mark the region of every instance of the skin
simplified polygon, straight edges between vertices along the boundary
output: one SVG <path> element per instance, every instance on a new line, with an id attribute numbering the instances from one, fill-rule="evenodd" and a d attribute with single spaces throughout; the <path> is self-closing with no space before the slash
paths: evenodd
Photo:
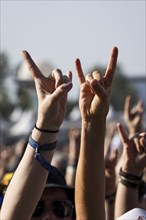
<path id="1" fill-rule="evenodd" d="M 117 163 L 118 157 L 118 150 L 112 150 L 112 152 L 111 153 L 109 149 L 105 157 L 105 195 L 111 195 L 116 192 L 116 172 L 115 168 Z M 109 220 L 114 219 L 114 215 L 115 201 L 114 201 L 110 204 L 106 199 L 105 204 L 106 216 L 106 220 Z M 110 148 L 110 146 L 108 147 Z"/>
<path id="2" fill-rule="evenodd" d="M 140 177 L 142 174 L 146 165 L 146 132 L 141 133 L 136 135 L 131 138 L 128 137 L 121 124 L 117 124 L 119 133 L 123 145 L 122 164 L 122 169 L 125 173 L 129 173 L 136 176 Z M 120 216 L 130 210 L 136 207 L 137 208 L 141 208 L 145 209 L 146 208 L 144 202 L 144 200 L 141 202 L 138 201 L 138 192 L 137 188 L 135 189 L 127 187 L 120 183 L 118 185 L 116 198 L 115 209 L 115 216 L 116 218 Z"/>
<path id="3" fill-rule="evenodd" d="M 18 220 L 25 220 L 30 219 L 35 208 L 43 192 L 47 177 L 49 173 L 34 159 L 34 149 L 28 144 L 25 153 L 15 172 L 7 190 L 2 207 L 1 212 L 1 219 Z M 37 127 L 42 128 L 48 130 L 58 130 L 64 118 L 66 108 L 67 96 L 68 93 L 72 87 L 72 73 L 69 71 L 66 76 L 62 74 L 61 70 L 56 69 L 47 77 L 44 76 L 34 62 L 28 52 L 24 51 L 23 50 L 22 55 L 35 83 L 36 90 L 38 101 L 38 114 L 36 123 Z M 34 128 L 32 132 L 32 138 L 41 145 L 48 143 L 54 143 L 57 139 L 57 133 L 47 133 L 41 132 Z M 42 152 L 42 154 L 49 163 L 51 163 L 53 151 L 48 151 L 46 152 Z"/>
<path id="4" fill-rule="evenodd" d="M 136 107 L 131 108 L 131 96 L 127 96 L 125 100 L 124 111 L 124 116 L 125 122 L 127 126 L 129 132 L 129 136 L 131 137 L 136 133 L 142 132 L 142 118 L 144 110 L 143 105 L 143 104 L 142 100 L 139 100 L 135 106 Z"/>
<path id="5" fill-rule="evenodd" d="M 81 115 L 82 124 L 81 139 L 80 154 L 77 169 L 75 187 L 75 202 L 76 206 L 77 220 L 82 220 L 80 219 L 89 220 L 105 220 L 105 209 L 104 205 L 105 191 L 105 184 L 104 151 L 104 144 L 105 132 L 106 118 L 109 108 L 109 96 L 116 66 L 118 51 L 119 50 L 115 47 L 111 50 L 111 54 L 107 68 L 103 78 L 98 71 L 94 71 L 93 73 L 89 73 L 86 77 L 84 76 L 80 60 L 76 58 L 75 64 L 80 84 L 80 94 L 79 103 Z"/>
<path id="6" fill-rule="evenodd" d="M 79 156 L 80 148 L 80 129 L 70 129 L 69 134 L 69 146 L 68 161 L 68 165 L 66 171 L 66 176 L 65 174 L 66 180 L 68 185 L 73 186 L 75 185 L 76 168 L 76 164 L 78 160 Z M 69 166 L 69 170 L 68 168 Z"/>

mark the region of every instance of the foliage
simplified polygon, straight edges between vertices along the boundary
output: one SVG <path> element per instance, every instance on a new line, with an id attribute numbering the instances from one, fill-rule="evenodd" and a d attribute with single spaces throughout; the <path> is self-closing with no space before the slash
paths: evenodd
<path id="1" fill-rule="evenodd" d="M 5 83 L 8 78 L 13 76 L 9 74 L 12 73 L 12 68 L 9 67 L 9 60 L 6 54 L 5 53 L 1 53 L 0 58 L 0 107 L 1 105 L 0 111 L 0 115 L 4 118 L 9 120 L 9 116 L 12 112 L 15 107 L 21 107 L 23 110 L 32 108 L 32 94 L 30 90 L 22 86 L 19 86 L 19 87 L 16 94 L 17 98 L 16 103 L 12 102 L 11 97 L 10 99 L 9 89 L 6 83 Z M 136 90 L 133 87 L 129 86 L 129 80 L 123 73 L 122 67 L 118 65 L 116 69 L 111 95 L 111 103 L 114 109 L 118 111 L 119 110 L 123 110 L 126 95 L 131 95 L 132 97 L 132 104 L 136 102 L 137 98 L 136 94 Z M 75 105 L 78 105 L 78 100 L 74 101 L 72 101 L 68 100 L 67 107 L 66 116 L 67 118 Z M 95 65 L 95 67 L 88 72 L 92 72 L 92 70 L 98 69 L 103 75 L 105 71 L 105 67 L 101 66 L 100 65 L 97 69 Z M 18 72 L 18 67 L 16 67 L 15 72 Z"/>
<path id="2" fill-rule="evenodd" d="M 1 53 L 0 56 L 0 79 L 1 85 L 2 87 L 2 83 L 6 77 L 7 77 L 9 72 L 8 69 L 9 65 L 8 62 L 8 58 L 6 54 L 5 53 Z"/>
<path id="3" fill-rule="evenodd" d="M 3 118 L 8 119 L 8 118 L 14 107 L 13 103 L 11 102 L 8 91 L 9 91 L 7 87 L 6 86 L 5 82 L 6 80 L 9 76 L 9 67 L 8 58 L 6 54 L 5 53 L 1 53 L 0 56 L 0 107 L 1 105 L 0 110 L 0 114 Z"/>
<path id="4" fill-rule="evenodd" d="M 30 91 L 29 91 L 24 88 L 22 88 L 20 87 L 17 92 L 18 98 L 18 106 L 20 106 L 23 110 L 30 109 L 32 107 L 31 102 L 32 102 L 31 98 Z"/>
<path id="5" fill-rule="evenodd" d="M 12 94 L 11 87 L 10 89 L 8 83 L 8 79 L 10 79 L 14 78 L 14 71 L 11 66 L 10 68 L 9 60 L 8 56 L 4 53 L 1 53 L 0 56 L 0 117 L 1 115 L 4 119 L 9 120 L 9 117 L 15 108 L 19 106 L 20 107 L 24 110 L 25 109 L 27 109 L 31 107 L 31 100 L 29 92 L 27 90 L 20 87 L 21 88 L 18 88 L 17 94 L 15 94 L 17 96 L 15 101 L 11 99 L 14 94 Z"/>

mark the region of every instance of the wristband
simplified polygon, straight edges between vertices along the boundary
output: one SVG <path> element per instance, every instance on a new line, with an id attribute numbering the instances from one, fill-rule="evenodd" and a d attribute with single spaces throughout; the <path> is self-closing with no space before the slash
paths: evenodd
<path id="1" fill-rule="evenodd" d="M 122 168 L 120 168 L 120 172 L 119 173 L 120 177 L 119 178 L 119 182 L 126 186 L 130 188 L 134 188 L 134 189 L 138 188 L 140 183 L 142 179 L 142 174 L 140 177 L 132 174 L 128 173 L 122 171 Z"/>
<path id="2" fill-rule="evenodd" d="M 37 127 L 35 123 L 35 127 L 38 131 L 48 133 L 56 133 L 60 131 L 58 130 L 48 130 L 40 128 Z"/>
<path id="3" fill-rule="evenodd" d="M 34 149 L 39 148 L 40 151 L 48 151 L 53 150 L 56 146 L 57 141 L 56 141 L 52 143 L 41 145 L 35 141 L 32 137 L 31 135 L 29 138 L 29 143 Z"/>
<path id="4" fill-rule="evenodd" d="M 140 181 L 141 180 L 143 175 L 139 176 L 141 177 L 125 172 L 121 170 L 123 169 L 121 167 L 120 170 L 119 175 L 126 178 L 127 179 L 135 181 Z"/>
<path id="5" fill-rule="evenodd" d="M 133 188 L 134 189 L 138 188 L 139 184 L 140 183 L 133 183 L 127 180 L 128 179 L 122 179 L 120 176 L 119 181 L 120 183 L 129 188 Z"/>
<path id="6" fill-rule="evenodd" d="M 48 151 L 53 150 L 56 146 L 56 144 L 57 142 L 41 145 L 38 143 L 30 136 L 29 139 L 28 143 L 29 143 L 32 148 L 36 150 L 35 151 L 34 158 L 39 162 L 42 167 L 48 171 L 49 171 L 49 175 L 54 174 L 52 175 L 57 175 L 59 179 L 59 177 L 60 173 L 57 168 L 53 166 L 41 155 L 40 151 Z"/>

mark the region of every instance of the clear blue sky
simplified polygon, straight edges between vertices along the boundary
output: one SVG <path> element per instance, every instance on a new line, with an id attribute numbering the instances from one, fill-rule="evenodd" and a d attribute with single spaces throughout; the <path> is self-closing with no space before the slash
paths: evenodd
<path id="1" fill-rule="evenodd" d="M 20 54 L 22 49 L 28 50 L 34 59 L 44 59 L 54 64 L 55 67 L 59 68 L 63 71 L 72 70 L 74 78 L 74 85 L 78 84 L 74 66 L 74 61 L 76 57 L 80 58 L 85 72 L 93 66 L 103 65 L 107 64 L 111 48 L 114 45 L 118 46 L 119 50 L 119 58 L 118 62 L 122 65 L 126 75 L 130 76 L 134 76 L 138 75 L 142 76 L 146 74 L 146 68 L 145 64 L 146 56 L 146 4 L 146 0 L 104 1 L 48 1 L 34 1 L 36 0 L 26 1 L 1 0 L 1 50 L 8 53 L 12 65 L 18 64 L 22 59 Z M 76 91 L 76 86 L 74 86 L 74 91 Z"/>

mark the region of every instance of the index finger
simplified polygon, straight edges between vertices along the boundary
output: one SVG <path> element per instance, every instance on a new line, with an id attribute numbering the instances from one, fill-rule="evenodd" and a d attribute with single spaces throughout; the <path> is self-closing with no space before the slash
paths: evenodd
<path id="1" fill-rule="evenodd" d="M 80 83 L 81 84 L 83 84 L 85 81 L 85 77 L 83 73 L 80 60 L 77 58 L 75 61 L 75 65 L 77 72 Z"/>
<path id="2" fill-rule="evenodd" d="M 129 141 L 128 137 L 125 132 L 122 125 L 119 123 L 117 124 L 118 132 L 119 133 L 122 143 L 127 143 Z"/>
<path id="3" fill-rule="evenodd" d="M 111 53 L 109 61 L 105 74 L 104 78 L 107 80 L 109 85 L 111 85 L 113 78 L 116 67 L 118 54 L 118 49 L 117 47 L 113 47 Z"/>
<path id="4" fill-rule="evenodd" d="M 127 96 L 126 96 L 124 108 L 124 113 L 129 115 L 128 116 L 130 115 L 130 110 L 131 96 L 129 95 Z"/>
<path id="5" fill-rule="evenodd" d="M 27 66 L 32 75 L 33 78 L 38 78 L 42 76 L 43 76 L 41 72 L 33 60 L 30 55 L 27 51 L 23 50 L 22 53 L 22 55 Z"/>

